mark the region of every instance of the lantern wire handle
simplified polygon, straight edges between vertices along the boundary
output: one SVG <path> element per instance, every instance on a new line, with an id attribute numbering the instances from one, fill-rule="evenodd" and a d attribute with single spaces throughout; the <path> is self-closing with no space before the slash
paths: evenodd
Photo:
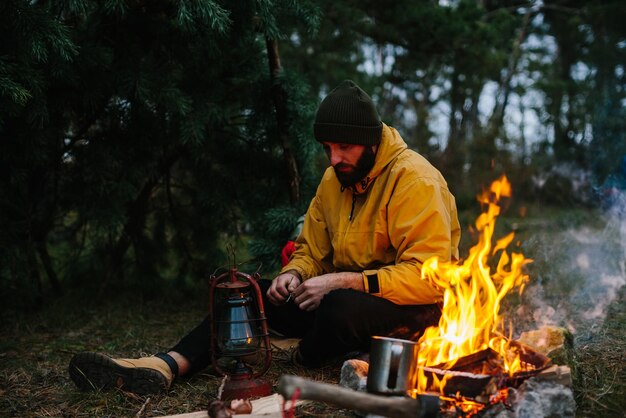
<path id="1" fill-rule="evenodd" d="M 212 278 L 216 277 L 218 272 L 221 270 L 227 271 L 228 270 L 226 266 L 218 266 L 210 276 Z"/>

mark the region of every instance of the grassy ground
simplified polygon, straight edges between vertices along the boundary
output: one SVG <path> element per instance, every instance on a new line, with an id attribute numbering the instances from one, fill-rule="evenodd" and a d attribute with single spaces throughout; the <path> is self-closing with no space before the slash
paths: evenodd
<path id="1" fill-rule="evenodd" d="M 206 408 L 209 401 L 215 398 L 222 379 L 208 370 L 188 379 L 180 379 L 167 395 L 143 397 L 121 392 L 106 392 L 84 393 L 78 391 L 67 375 L 67 366 L 72 355 L 81 351 L 97 351 L 117 357 L 138 357 L 166 350 L 206 315 L 206 305 L 192 300 L 183 310 L 184 302 L 179 299 L 174 305 L 171 301 L 157 300 L 149 301 L 113 300 L 102 303 L 84 303 L 72 295 L 36 313 L 14 315 L 8 318 L 0 336 L 0 417 L 84 417 L 159 416 L 198 411 Z M 338 383 L 340 367 L 329 367 L 311 371 L 295 367 L 290 363 L 286 351 L 276 350 L 271 368 L 266 377 L 274 385 L 282 374 L 295 374 L 331 383 Z M 327 416 L 329 409 L 323 404 L 311 404 L 301 409 L 301 414 Z M 332 409 L 332 413 L 349 416 L 349 412 Z"/>
<path id="2" fill-rule="evenodd" d="M 584 417 L 600 416 L 605 417 L 613 416 L 622 418 L 626 409 L 626 293 L 623 287 L 618 300 L 611 305 L 608 318 L 604 325 L 586 336 L 578 337 L 574 357 L 575 385 L 578 410 L 579 416 Z"/>
<path id="3" fill-rule="evenodd" d="M 67 375 L 67 366 L 72 354 L 81 351 L 96 351 L 122 357 L 142 356 L 169 348 L 206 314 L 207 295 L 185 298 L 175 295 L 165 299 L 143 300 L 128 295 L 105 299 L 68 294 L 32 313 L 4 312 L 0 337 L 0 417 L 59 416 L 76 417 L 159 416 L 203 410 L 217 392 L 221 379 L 207 372 L 178 382 L 168 396 L 140 397 L 120 392 L 108 393 L 81 393 L 74 386 Z M 529 267 L 531 281 L 524 295 L 511 297 L 506 309 L 520 331 L 546 323 L 553 323 L 567 327 L 573 332 L 575 343 L 571 362 L 579 417 L 622 417 L 626 406 L 626 287 L 619 286 L 624 277 L 626 246 L 622 222 L 587 211 L 554 212 L 530 210 L 525 219 L 512 214 L 504 219 L 500 226 L 503 230 L 516 229 L 520 242 L 520 249 L 536 261 Z M 282 374 L 296 374 L 335 384 L 339 378 L 339 367 L 333 367 L 312 371 L 296 368 L 287 361 L 285 353 L 278 352 L 267 377 L 274 385 Z M 298 416 L 353 416 L 351 412 L 316 403 L 298 410 Z"/>

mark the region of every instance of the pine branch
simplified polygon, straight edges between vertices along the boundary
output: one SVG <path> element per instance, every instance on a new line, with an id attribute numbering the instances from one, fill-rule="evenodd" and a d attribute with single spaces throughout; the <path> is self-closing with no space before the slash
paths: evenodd
<path id="1" fill-rule="evenodd" d="M 231 24 L 230 13 L 214 1 L 186 0 L 177 0 L 177 22 L 184 28 L 189 31 L 194 31 L 207 26 L 219 33 L 225 33 Z"/>

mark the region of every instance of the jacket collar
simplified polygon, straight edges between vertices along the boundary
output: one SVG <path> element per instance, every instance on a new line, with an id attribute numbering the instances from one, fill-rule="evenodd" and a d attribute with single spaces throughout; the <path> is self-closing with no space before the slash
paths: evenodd
<path id="1" fill-rule="evenodd" d="M 396 129 L 383 124 L 382 137 L 376 155 L 374 165 L 366 177 L 354 185 L 349 187 L 354 193 L 359 194 L 365 193 L 373 182 L 380 174 L 387 165 L 403 151 L 407 149 L 407 145 L 399 134 Z M 343 186 L 342 191 L 346 189 Z"/>

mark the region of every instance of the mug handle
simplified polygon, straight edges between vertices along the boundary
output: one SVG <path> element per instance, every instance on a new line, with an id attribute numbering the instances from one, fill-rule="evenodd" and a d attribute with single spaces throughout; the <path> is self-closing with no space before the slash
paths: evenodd
<path id="1" fill-rule="evenodd" d="M 396 390 L 396 386 L 397 386 L 400 368 L 400 363 L 402 358 L 403 350 L 403 344 L 399 342 L 394 342 L 391 347 L 390 354 L 389 372 L 388 376 L 387 387 L 391 390 Z"/>

